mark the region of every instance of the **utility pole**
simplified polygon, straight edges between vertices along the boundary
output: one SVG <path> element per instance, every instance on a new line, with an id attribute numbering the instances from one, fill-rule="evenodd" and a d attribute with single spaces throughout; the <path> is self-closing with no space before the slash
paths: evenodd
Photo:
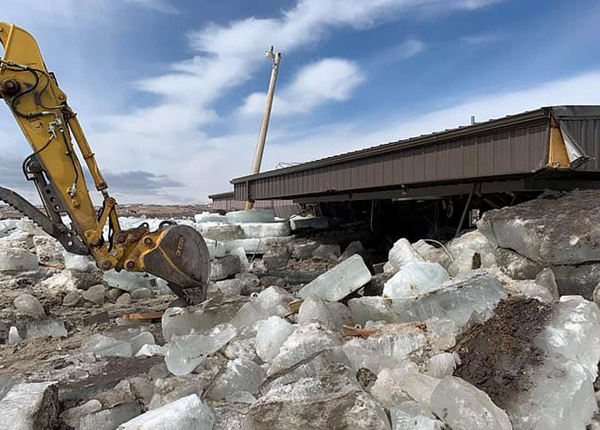
<path id="1" fill-rule="evenodd" d="M 281 57 L 281 53 L 274 53 L 273 46 L 268 50 L 266 52 L 266 58 L 273 61 L 272 71 L 267 96 L 266 105 L 255 155 L 251 173 L 253 175 L 259 173 L 262 161 L 266 139 L 270 118 L 272 107 L 277 76 Z M 250 200 L 250 195 L 245 207 L 245 210 L 253 210 L 254 202 Z"/>

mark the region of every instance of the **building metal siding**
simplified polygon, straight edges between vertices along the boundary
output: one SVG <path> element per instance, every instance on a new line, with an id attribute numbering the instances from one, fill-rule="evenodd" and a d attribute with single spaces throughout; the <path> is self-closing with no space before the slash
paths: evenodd
<path id="1" fill-rule="evenodd" d="M 313 195 L 360 192 L 371 189 L 398 189 L 403 187 L 452 182 L 464 182 L 530 175 L 547 167 L 549 134 L 550 125 L 553 120 L 552 108 L 543 108 L 538 110 L 475 125 L 405 140 L 291 167 L 233 180 L 236 200 L 247 200 L 249 191 L 251 199 L 290 199 Z M 571 135 L 593 159 L 579 170 L 600 172 L 600 107 L 592 109 L 595 117 L 577 118 L 572 115 L 581 114 L 580 110 L 574 113 L 565 107 L 560 118 L 561 124 L 566 124 Z"/>

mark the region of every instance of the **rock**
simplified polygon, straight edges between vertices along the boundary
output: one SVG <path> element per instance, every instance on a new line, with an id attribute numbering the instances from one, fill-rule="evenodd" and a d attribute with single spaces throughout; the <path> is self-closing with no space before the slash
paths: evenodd
<path id="1" fill-rule="evenodd" d="M 478 229 L 496 246 L 511 249 L 528 258 L 545 266 L 576 265 L 600 260 L 600 247 L 596 246 L 600 239 L 600 228 L 594 220 L 600 213 L 600 193 L 595 190 L 573 191 L 564 197 L 532 200 L 515 206 L 486 212 L 478 224 Z"/>
<path id="2" fill-rule="evenodd" d="M 52 237 L 45 235 L 38 236 L 34 236 L 32 240 L 35 248 L 35 252 L 40 263 L 54 265 L 64 268 L 65 262 L 63 254 L 63 248 L 59 241 Z"/>
<path id="3" fill-rule="evenodd" d="M 361 242 L 359 241 L 354 241 L 349 244 L 341 255 L 338 260 L 340 262 L 344 261 L 350 257 L 356 254 L 358 254 L 362 255 L 365 251 L 363 246 Z"/>
<path id="4" fill-rule="evenodd" d="M 257 394 L 260 386 L 264 381 L 266 376 L 262 368 L 252 361 L 242 358 L 238 358 L 228 362 L 225 372 L 216 379 L 208 394 L 210 398 L 217 400 L 227 398 L 232 395 L 239 392 L 246 392 L 252 394 Z"/>
<path id="5" fill-rule="evenodd" d="M 8 392 L 0 401 L 0 416 L 2 420 L 4 428 L 14 430 L 53 430 L 56 423 L 59 408 L 58 397 L 58 388 L 56 382 L 42 382 L 40 383 L 25 383 L 14 386 Z"/>
<path id="6" fill-rule="evenodd" d="M 225 215 L 228 223 L 232 224 L 253 223 L 268 223 L 275 222 L 275 215 L 273 210 L 263 210 L 256 209 L 248 211 L 235 211 L 229 212 Z"/>
<path id="7" fill-rule="evenodd" d="M 257 328 L 256 343 L 256 353 L 264 362 L 269 362 L 278 355 L 281 347 L 286 340 L 295 330 L 294 326 L 285 320 L 277 316 L 272 316 L 259 323 Z"/>
<path id="8" fill-rule="evenodd" d="M 247 223 L 239 224 L 246 238 L 259 238 L 282 237 L 290 236 L 291 233 L 289 220 L 282 222 L 254 223 Z"/>
<path id="9" fill-rule="evenodd" d="M 453 430 L 471 430 L 475 429 L 504 430 L 512 430 L 512 426 L 505 412 L 496 406 L 491 400 L 487 394 L 459 378 L 448 376 L 441 380 L 432 396 L 432 409 L 435 414 L 449 424 Z"/>
<path id="10" fill-rule="evenodd" d="M 97 412 L 82 416 L 79 421 L 79 430 L 114 430 L 122 424 L 129 421 L 141 413 L 141 409 L 138 403 L 126 403 L 110 409 L 105 409 Z"/>
<path id="11" fill-rule="evenodd" d="M 105 295 L 106 289 L 103 284 L 99 284 L 89 288 L 86 292 L 85 290 L 82 295 L 85 300 L 93 303 L 99 305 L 103 305 L 105 300 Z"/>
<path id="12" fill-rule="evenodd" d="M 124 293 L 121 289 L 111 288 L 106 291 L 105 296 L 108 301 L 112 303 L 115 303 L 118 298 Z"/>
<path id="13" fill-rule="evenodd" d="M 369 394 L 362 390 L 355 380 L 350 380 L 347 374 L 348 370 L 342 366 L 333 366 L 314 378 L 302 379 L 292 384 L 272 389 L 265 395 L 252 404 L 247 414 L 245 425 L 246 430 L 269 430 L 273 429 L 302 430 L 308 429 L 319 430 L 341 430 L 345 429 L 362 430 L 391 430 L 390 424 L 384 410 Z"/>
<path id="14" fill-rule="evenodd" d="M 244 230 L 238 225 L 213 225 L 202 228 L 201 232 L 202 236 L 208 239 L 219 241 L 229 241 L 237 239 L 241 239 L 245 238 Z"/>
<path id="15" fill-rule="evenodd" d="M 360 255 L 354 255 L 327 272 L 323 274 L 305 286 L 298 292 L 298 296 L 305 299 L 311 295 L 314 295 L 329 301 L 337 301 L 342 299 L 369 282 L 371 278 L 371 274 Z"/>
<path id="16" fill-rule="evenodd" d="M 339 245 L 321 244 L 314 250 L 312 256 L 316 258 L 328 259 L 336 262 L 341 255 L 341 250 Z"/>
<path id="17" fill-rule="evenodd" d="M 413 248 L 408 240 L 404 238 L 397 240 L 394 244 L 388 255 L 388 260 L 392 268 L 394 273 L 398 272 L 406 263 L 413 263 L 424 262 L 424 258 Z"/>
<path id="18" fill-rule="evenodd" d="M 313 253 L 317 248 L 320 243 L 312 241 L 311 242 L 301 243 L 293 242 L 291 246 L 292 248 L 292 257 L 296 259 L 309 259 L 312 257 Z"/>
<path id="19" fill-rule="evenodd" d="M 135 290 L 131 293 L 131 298 L 134 300 L 142 300 L 149 299 L 152 295 L 151 291 L 147 288 L 142 287 Z"/>
<path id="20" fill-rule="evenodd" d="M 60 420 L 67 424 L 69 426 L 78 429 L 80 426 L 80 420 L 82 416 L 88 415 L 92 413 L 100 411 L 102 408 L 102 404 L 97 400 L 93 399 L 88 401 L 82 405 L 68 409 L 60 414 Z"/>
<path id="21" fill-rule="evenodd" d="M 464 234 L 448 243 L 447 248 L 454 258 L 448 267 L 448 272 L 451 276 L 455 276 L 461 273 L 466 273 L 475 269 L 492 267 L 496 263 L 495 259 L 494 250 L 495 246 L 491 244 L 485 236 L 479 231 L 475 230 Z"/>
<path id="22" fill-rule="evenodd" d="M 62 302 L 63 306 L 70 307 L 81 306 L 83 303 L 83 298 L 80 292 L 78 291 L 70 291 L 64 297 Z"/>
<path id="23" fill-rule="evenodd" d="M 369 283 L 365 285 L 364 290 L 363 296 L 382 296 L 385 285 L 394 274 L 390 272 L 383 272 L 374 275 Z"/>
<path id="24" fill-rule="evenodd" d="M 124 293 L 118 297 L 115 303 L 118 306 L 126 306 L 130 305 L 132 301 L 131 296 L 129 293 Z"/>
<path id="25" fill-rule="evenodd" d="M 284 280 L 280 277 L 276 276 L 264 276 L 260 278 L 260 284 L 262 288 L 267 288 L 273 286 L 281 288 L 284 288 L 286 284 Z"/>
<path id="26" fill-rule="evenodd" d="M 403 300 L 418 297 L 436 290 L 449 278 L 448 274 L 442 266 L 436 263 L 422 262 L 409 262 L 404 264 L 396 274 L 386 282 L 383 291 L 383 296 L 393 299 L 395 304 Z"/>
<path id="27" fill-rule="evenodd" d="M 594 289 L 593 296 L 593 300 L 600 309 L 600 284 Z"/>
<path id="28" fill-rule="evenodd" d="M 392 420 L 392 429 L 395 430 L 443 430 L 446 428 L 444 423 L 436 418 L 432 413 L 422 408 L 415 401 L 405 401 L 390 409 L 390 413 Z"/>
<path id="29" fill-rule="evenodd" d="M 22 293 L 14 299 L 13 303 L 16 309 L 20 312 L 33 318 L 42 318 L 46 317 L 46 313 L 43 307 L 37 298 L 28 293 Z"/>
<path id="30" fill-rule="evenodd" d="M 287 265 L 291 255 L 291 253 L 287 246 L 283 245 L 277 246 L 269 246 L 266 252 L 263 256 L 263 260 L 265 267 L 269 270 L 275 270 L 283 268 Z"/>
<path id="31" fill-rule="evenodd" d="M 215 259 L 211 263 L 211 271 L 210 280 L 215 281 L 225 279 L 241 271 L 241 265 L 239 257 L 235 255 L 229 255 L 224 257 Z"/>
<path id="32" fill-rule="evenodd" d="M 511 250 L 503 248 L 495 248 L 495 254 L 497 263 L 502 272 L 514 279 L 520 280 L 529 279 L 534 279 L 543 268 L 542 265 L 523 256 Z"/>
<path id="33" fill-rule="evenodd" d="M 38 265 L 38 261 L 37 256 L 24 249 L 18 248 L 0 248 L 0 272 L 13 273 L 28 271 L 37 269 Z"/>
<path id="34" fill-rule="evenodd" d="M 117 430 L 164 430 L 170 428 L 180 430 L 212 430 L 215 419 L 211 410 L 201 402 L 200 398 L 197 395 L 193 394 L 154 410 L 149 411 L 119 426 Z"/>

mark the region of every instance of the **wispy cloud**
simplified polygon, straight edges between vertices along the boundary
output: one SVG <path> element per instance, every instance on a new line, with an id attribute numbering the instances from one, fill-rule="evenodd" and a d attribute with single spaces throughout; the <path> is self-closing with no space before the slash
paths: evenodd
<path id="1" fill-rule="evenodd" d="M 132 3 L 161 13 L 170 14 L 177 14 L 181 12 L 168 0 L 126 0 L 126 2 Z"/>
<path id="2" fill-rule="evenodd" d="M 338 102 L 347 100 L 355 88 L 364 81 L 365 77 L 355 62 L 337 58 L 328 58 L 304 66 L 289 85 L 281 90 L 275 100 L 277 115 L 287 115 L 308 112 L 323 104 L 334 101 Z M 264 110 L 266 92 L 257 92 L 247 97 L 245 103 L 240 109 L 242 114 L 261 114 Z"/>
<path id="3" fill-rule="evenodd" d="M 486 46 L 495 43 L 500 42 L 509 38 L 509 34 L 505 32 L 495 31 L 487 32 L 468 35 L 464 36 L 460 38 L 461 43 L 466 45 L 479 47 L 482 46 Z"/>

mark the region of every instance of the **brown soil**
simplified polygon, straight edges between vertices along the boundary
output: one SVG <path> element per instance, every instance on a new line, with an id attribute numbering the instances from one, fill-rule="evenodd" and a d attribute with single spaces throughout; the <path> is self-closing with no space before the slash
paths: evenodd
<path id="1" fill-rule="evenodd" d="M 529 386 L 527 370 L 541 363 L 545 356 L 544 352 L 533 344 L 533 340 L 544 327 L 552 311 L 552 307 L 533 299 L 526 300 L 510 299 L 500 303 L 497 307 L 494 316 L 483 324 L 475 326 L 461 338 L 454 349 L 460 356 L 462 363 L 456 370 L 455 375 L 467 381 L 487 393 L 495 404 L 502 408 L 506 407 L 516 393 L 528 390 Z"/>

